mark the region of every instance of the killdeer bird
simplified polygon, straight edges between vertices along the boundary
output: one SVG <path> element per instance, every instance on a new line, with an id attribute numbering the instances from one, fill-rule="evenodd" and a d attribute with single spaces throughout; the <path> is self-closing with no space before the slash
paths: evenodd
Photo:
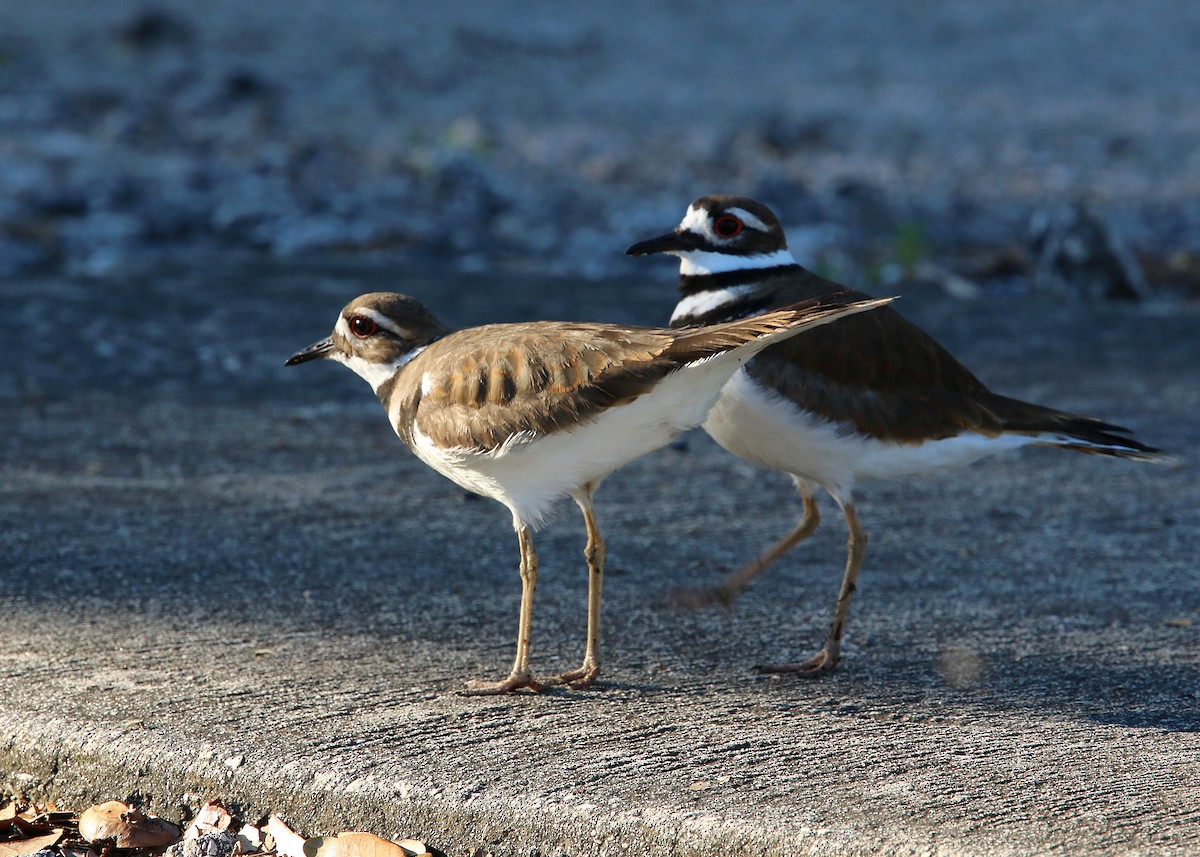
<path id="1" fill-rule="evenodd" d="M 1157 451 L 1128 436 L 1129 430 L 1089 417 L 1064 412 L 995 394 L 925 332 L 889 307 L 822 331 L 771 346 L 733 375 L 703 427 L 725 449 L 753 463 L 790 473 L 801 494 L 804 514 L 788 534 L 713 588 L 681 590 L 676 599 L 688 606 L 727 605 L 768 566 L 813 532 L 820 521 L 813 488 L 823 487 L 842 510 L 849 532 L 848 558 L 824 648 L 807 660 L 761 667 L 766 671 L 818 676 L 837 667 L 841 641 L 867 539 L 856 514 L 852 491 L 862 481 L 921 473 L 974 460 L 1033 443 L 1135 460 L 1162 460 Z M 670 254 L 680 258 L 680 298 L 669 323 L 676 330 L 727 322 L 807 299 L 850 301 L 868 297 L 804 270 L 791 255 L 779 220 L 767 206 L 742 196 L 707 196 L 692 203 L 675 232 L 629 246 L 627 255 Z"/>
<path id="2" fill-rule="evenodd" d="M 522 587 L 515 660 L 507 677 L 497 682 L 471 681 L 468 694 L 497 694 L 558 684 L 586 687 L 601 673 L 600 607 L 605 547 L 595 519 L 592 496 L 602 480 L 615 469 L 667 443 L 680 432 L 700 424 L 735 370 L 755 353 L 773 343 L 844 316 L 881 306 L 889 300 L 866 300 L 845 304 L 808 302 L 751 318 L 694 330 L 632 328 L 601 324 L 538 322 L 452 330 L 412 297 L 391 293 L 370 293 L 354 299 L 342 310 L 332 334 L 290 357 L 287 366 L 324 358 L 344 364 L 371 384 L 398 436 L 420 460 L 465 489 L 501 502 L 510 510 L 518 538 Z M 528 670 L 532 607 L 538 564 L 532 536 L 558 499 L 571 497 L 582 511 L 587 533 L 585 556 L 589 575 L 586 649 L 581 667 L 538 682 Z"/>

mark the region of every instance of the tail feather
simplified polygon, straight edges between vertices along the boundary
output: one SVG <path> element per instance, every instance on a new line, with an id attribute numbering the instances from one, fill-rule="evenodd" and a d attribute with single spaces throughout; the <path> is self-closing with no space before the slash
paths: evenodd
<path id="1" fill-rule="evenodd" d="M 1109 430 L 1099 430 L 1093 427 L 1084 432 L 1069 432 L 1047 433 L 1038 437 L 1037 443 L 1089 454 L 1105 455 L 1130 460 L 1157 463 L 1172 463 L 1176 460 L 1159 449 L 1144 444 L 1131 437 L 1122 437 L 1112 431 L 1128 432 L 1129 430 L 1113 426 L 1106 426 Z"/>
<path id="2" fill-rule="evenodd" d="M 1134 438 L 1130 429 L 1092 417 L 1061 411 L 988 392 L 983 398 L 985 406 L 1000 418 L 1003 431 L 1018 434 L 1028 434 L 1036 437 L 1036 443 L 1087 453 L 1147 462 L 1172 463 L 1175 459 L 1160 449 L 1147 445 Z"/>

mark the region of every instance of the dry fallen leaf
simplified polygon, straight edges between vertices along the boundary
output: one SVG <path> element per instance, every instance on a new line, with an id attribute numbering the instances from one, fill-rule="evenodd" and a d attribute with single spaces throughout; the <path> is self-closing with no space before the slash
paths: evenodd
<path id="1" fill-rule="evenodd" d="M 55 825 L 48 822 L 48 818 L 46 814 L 27 810 L 19 814 L 9 822 L 10 830 L 15 830 L 27 837 L 47 835 L 55 829 Z M 4 828 L 4 822 L 0 819 L 0 829 Z"/>
<path id="2" fill-rule="evenodd" d="M 423 843 L 415 840 L 403 840 L 419 848 L 419 850 L 412 850 L 404 845 L 380 837 L 374 834 L 362 832 L 343 832 L 334 836 L 314 837 L 305 842 L 304 849 L 305 857 L 409 857 L 428 853 Z"/>
<path id="3" fill-rule="evenodd" d="M 305 857 L 304 848 L 305 839 L 294 832 L 276 815 L 271 815 L 265 828 L 265 832 L 274 839 L 276 852 L 282 857 Z"/>
<path id="4" fill-rule="evenodd" d="M 220 801 L 209 801 L 200 809 L 187 828 L 184 834 L 184 839 L 195 839 L 204 834 L 226 832 L 232 824 L 232 816 Z"/>
<path id="5" fill-rule="evenodd" d="M 21 857 L 34 854 L 42 850 L 56 845 L 63 835 L 63 829 L 54 829 L 49 833 L 34 837 L 18 840 L 0 842 L 0 857 Z"/>
<path id="6" fill-rule="evenodd" d="M 117 848 L 153 848 L 169 844 L 179 839 L 181 834 L 180 828 L 167 820 L 158 817 L 145 815 L 135 808 L 121 801 L 114 800 L 88 808 L 82 813 L 79 820 L 79 832 L 89 843 L 101 840 L 112 840 Z"/>
<path id="7" fill-rule="evenodd" d="M 263 833 L 256 827 L 246 823 L 238 832 L 236 836 L 236 853 L 247 854 L 258 852 L 263 850 Z"/>

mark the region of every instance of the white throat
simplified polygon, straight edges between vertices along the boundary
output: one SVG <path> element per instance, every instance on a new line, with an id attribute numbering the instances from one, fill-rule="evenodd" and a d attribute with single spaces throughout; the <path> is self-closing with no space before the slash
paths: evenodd
<path id="1" fill-rule="evenodd" d="M 787 249 L 782 249 L 766 254 L 738 255 L 709 251 L 693 250 L 672 252 L 680 258 L 680 276 L 701 276 L 743 270 L 761 269 L 796 264 L 795 259 Z"/>
<path id="2" fill-rule="evenodd" d="M 332 354 L 331 358 L 345 365 L 369 383 L 377 394 L 382 385 L 389 381 L 402 367 L 423 351 L 425 346 L 422 346 L 406 353 L 388 363 L 380 363 L 368 361 L 358 355 L 348 355 L 339 351 Z"/>

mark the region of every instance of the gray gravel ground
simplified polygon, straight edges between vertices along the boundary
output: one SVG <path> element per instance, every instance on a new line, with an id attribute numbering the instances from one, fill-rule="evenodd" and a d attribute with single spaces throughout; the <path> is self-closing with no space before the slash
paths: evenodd
<path id="1" fill-rule="evenodd" d="M 1088 204 L 1146 253 L 1195 250 L 1200 217 L 1199 7 L 1186 0 L 1037 2 L 758 4 L 609 2 L 563 10 L 560 4 L 399 4 L 385 0 L 263 0 L 255 3 L 116 0 L 92 5 L 49 0 L 6 0 L 0 11 L 0 271 L 57 270 L 95 276 L 124 272 L 147 255 L 196 246 L 251 247 L 274 254 L 372 253 L 403 260 L 442 259 L 467 268 L 529 265 L 564 273 L 613 274 L 612 233 L 658 230 L 677 221 L 686 202 L 708 192 L 749 192 L 778 206 L 802 243 L 859 249 L 916 222 L 938 248 L 1021 243 L 1032 211 L 1073 201 Z"/>
<path id="2" fill-rule="evenodd" d="M 237 2 L 4 0 L 0 12 L 0 445 L 0 787 L 53 796 L 64 806 L 130 795 L 175 817 L 222 796 L 252 821 L 273 808 L 308 835 L 353 828 L 424 838 L 451 854 L 515 855 L 1200 853 L 1200 482 L 1197 478 L 1200 344 L 1194 308 L 1200 243 L 1200 6 L 1178 0 L 1037 3 L 631 4 L 417 5 L 370 0 Z M 758 677 L 752 664 L 810 653 L 824 634 L 845 542 L 831 508 L 819 533 L 746 595 L 732 614 L 674 612 L 663 596 L 673 586 L 712 580 L 790 526 L 799 506 L 787 481 L 726 457 L 701 435 L 632 465 L 606 482 L 597 510 L 609 540 L 605 685 L 596 691 L 480 700 L 455 696 L 464 678 L 497 676 L 510 661 L 518 590 L 515 541 L 502 508 L 464 496 L 403 451 L 365 385 L 337 366 L 284 370 L 284 357 L 324 334 L 347 298 L 377 287 L 412 292 L 456 324 L 546 317 L 660 323 L 673 305 L 670 265 L 621 257 L 627 243 L 667 230 L 695 196 L 749 192 L 779 209 L 799 254 L 861 285 L 932 260 L 978 277 L 976 302 L 904 279 L 883 288 L 1000 391 L 1108 418 L 1181 456 L 1175 469 L 1034 450 L 942 476 L 866 488 L 859 509 L 871 538 L 841 673 L 816 684 Z M 1145 262 L 1152 298 L 1142 304 L 1073 306 L 1028 294 L 1030 215 L 1083 204 Z M 583 644 L 582 530 L 567 509 L 544 531 L 533 657 L 542 670 L 574 666 Z"/>

